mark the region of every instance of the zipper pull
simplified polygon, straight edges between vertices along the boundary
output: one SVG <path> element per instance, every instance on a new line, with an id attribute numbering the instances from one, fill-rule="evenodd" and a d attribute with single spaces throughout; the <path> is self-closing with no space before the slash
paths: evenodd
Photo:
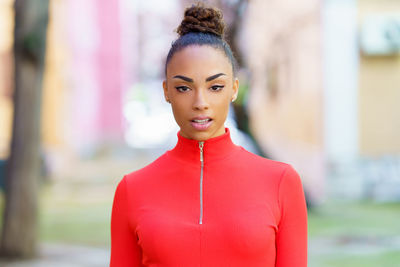
<path id="1" fill-rule="evenodd" d="M 204 141 L 200 141 L 199 143 L 200 153 L 200 161 L 203 162 L 203 153 Z"/>

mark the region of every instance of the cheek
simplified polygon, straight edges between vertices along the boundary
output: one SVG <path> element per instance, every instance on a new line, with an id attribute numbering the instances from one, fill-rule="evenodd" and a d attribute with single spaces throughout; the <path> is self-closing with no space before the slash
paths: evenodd
<path id="1" fill-rule="evenodd" d="M 171 105 L 173 113 L 174 116 L 177 121 L 180 120 L 182 120 L 184 116 L 187 112 L 187 108 L 185 104 L 186 103 L 188 103 L 184 101 L 174 101 Z"/>
<path id="2" fill-rule="evenodd" d="M 231 102 L 229 97 L 225 97 L 221 99 L 214 103 L 215 111 L 222 116 L 226 117 L 228 113 L 230 106 L 230 102 Z"/>

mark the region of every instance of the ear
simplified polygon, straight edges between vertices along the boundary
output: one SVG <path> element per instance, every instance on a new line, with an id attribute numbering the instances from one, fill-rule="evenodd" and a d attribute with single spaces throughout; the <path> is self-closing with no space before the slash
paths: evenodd
<path id="1" fill-rule="evenodd" d="M 167 84 L 166 80 L 163 80 L 163 85 L 162 83 L 163 87 L 164 95 L 166 101 L 169 102 L 168 91 Z"/>
<path id="2" fill-rule="evenodd" d="M 239 86 L 239 82 L 238 78 L 235 78 L 235 79 L 233 83 L 233 90 L 232 101 L 236 100 L 236 99 L 238 95 Z"/>

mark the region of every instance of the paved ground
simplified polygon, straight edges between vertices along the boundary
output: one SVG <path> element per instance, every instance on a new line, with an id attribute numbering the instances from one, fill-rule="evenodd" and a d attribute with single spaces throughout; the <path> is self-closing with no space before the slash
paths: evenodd
<path id="1" fill-rule="evenodd" d="M 22 261 L 10 262 L 0 260 L 0 267 L 55 267 L 102 267 L 109 266 L 109 249 L 105 249 L 83 246 L 45 243 L 41 243 L 39 257 L 36 259 Z M 394 237 L 387 240 L 338 240 L 334 238 L 328 239 L 312 239 L 309 243 L 309 252 L 320 257 L 328 257 L 334 253 L 344 256 L 347 255 L 363 255 L 381 253 L 388 250 L 400 251 L 400 237 Z M 316 266 L 315 262 L 311 261 L 309 266 Z"/>
<path id="2" fill-rule="evenodd" d="M 36 259 L 21 261 L 14 261 L 16 262 L 0 260 L 0 266 L 3 267 L 55 267 L 53 266 L 62 267 L 100 267 L 109 266 L 109 250 L 105 249 L 81 246 L 60 244 L 48 244 L 40 244 L 40 250 L 39 257 Z"/>

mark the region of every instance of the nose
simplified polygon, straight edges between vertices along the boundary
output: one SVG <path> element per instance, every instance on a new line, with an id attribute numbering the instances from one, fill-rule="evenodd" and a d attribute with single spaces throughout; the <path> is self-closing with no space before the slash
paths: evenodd
<path id="1" fill-rule="evenodd" d="M 196 110 L 204 110 L 209 108 L 209 105 L 207 97 L 205 90 L 201 89 L 197 89 L 195 95 L 194 94 L 193 109 Z"/>

